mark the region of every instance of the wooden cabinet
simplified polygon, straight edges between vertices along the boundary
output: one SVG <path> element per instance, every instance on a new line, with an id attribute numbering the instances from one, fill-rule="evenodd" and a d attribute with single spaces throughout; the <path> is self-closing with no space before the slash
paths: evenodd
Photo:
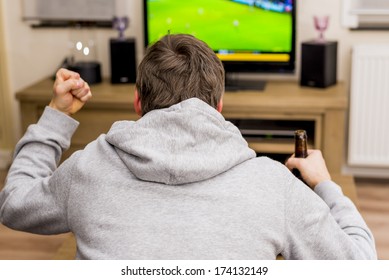
<path id="1" fill-rule="evenodd" d="M 309 129 L 309 147 L 322 150 L 329 169 L 331 173 L 340 174 L 344 158 L 345 130 L 346 113 L 348 102 L 346 89 L 341 83 L 326 89 L 318 89 L 301 87 L 294 82 L 268 82 L 264 91 L 248 91 L 226 92 L 224 96 L 223 114 L 226 119 L 249 123 L 253 131 L 260 130 L 259 135 L 251 135 L 247 138 L 250 146 L 259 154 L 293 154 L 293 137 L 276 137 L 277 124 L 280 130 L 292 130 L 298 125 L 306 125 Z M 73 138 L 71 149 L 64 155 L 67 156 L 74 151 L 82 148 L 102 133 L 106 133 L 114 121 L 125 119 L 130 120 L 139 119 L 133 108 L 134 85 L 113 85 L 105 81 L 100 84 L 92 86 L 93 97 L 80 112 L 73 116 L 80 122 L 80 126 Z M 17 93 L 16 97 L 20 101 L 23 129 L 26 129 L 28 125 L 36 122 L 51 98 L 53 80 L 45 79 Z M 269 133 L 262 131 L 270 122 L 272 125 Z M 258 128 L 254 126 L 257 121 Z M 244 130 L 244 126 L 239 128 Z"/>

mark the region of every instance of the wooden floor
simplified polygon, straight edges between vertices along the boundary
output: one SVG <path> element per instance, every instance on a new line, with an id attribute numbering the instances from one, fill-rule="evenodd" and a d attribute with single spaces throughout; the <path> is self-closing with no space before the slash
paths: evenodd
<path id="1" fill-rule="evenodd" d="M 361 213 L 369 227 L 372 231 L 375 238 L 378 256 L 379 259 L 385 260 L 389 260 L 389 180 L 358 179 L 356 179 L 356 183 L 359 205 Z"/>
<path id="2" fill-rule="evenodd" d="M 360 210 L 375 237 L 378 254 L 379 259 L 389 260 L 389 180 L 356 179 L 358 198 Z M 54 236 L 42 236 L 14 231 L 0 224 L 0 260 L 31 259 L 39 259 L 44 260 L 53 259 L 57 251 L 63 242 L 68 239 L 69 235 L 65 234 Z M 0 171 L 0 189 L 2 188 L 5 176 L 5 171 Z"/>

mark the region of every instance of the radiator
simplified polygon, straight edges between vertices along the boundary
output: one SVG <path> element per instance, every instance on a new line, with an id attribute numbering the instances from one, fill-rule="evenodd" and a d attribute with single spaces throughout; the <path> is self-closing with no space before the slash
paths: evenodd
<path id="1" fill-rule="evenodd" d="M 348 162 L 349 166 L 373 167 L 389 167 L 389 45 L 358 45 L 353 48 L 352 58 L 350 108 L 348 147 Z"/>

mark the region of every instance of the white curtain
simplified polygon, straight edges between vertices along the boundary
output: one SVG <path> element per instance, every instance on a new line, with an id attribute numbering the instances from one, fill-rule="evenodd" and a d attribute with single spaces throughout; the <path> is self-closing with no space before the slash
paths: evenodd
<path id="1" fill-rule="evenodd" d="M 389 0 L 343 0 L 343 23 L 346 27 L 358 29 L 389 29 Z"/>
<path id="2" fill-rule="evenodd" d="M 389 1 L 387 0 L 352 0 L 352 8 L 360 10 L 360 12 L 378 12 L 378 13 L 383 10 L 389 10 Z"/>
<path id="3" fill-rule="evenodd" d="M 23 19 L 26 20 L 98 20 L 111 20 L 116 13 L 116 1 L 110 0 L 23 0 Z"/>

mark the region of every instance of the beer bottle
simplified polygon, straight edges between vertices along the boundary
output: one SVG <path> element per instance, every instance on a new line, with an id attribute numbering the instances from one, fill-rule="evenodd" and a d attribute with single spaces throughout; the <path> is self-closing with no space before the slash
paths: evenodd
<path id="1" fill-rule="evenodd" d="M 294 135 L 295 141 L 295 157 L 298 158 L 305 158 L 308 156 L 307 145 L 307 135 L 305 130 L 296 130 Z M 298 169 L 293 169 L 292 171 L 295 176 L 301 180 L 302 180 L 301 174 L 300 173 Z"/>

